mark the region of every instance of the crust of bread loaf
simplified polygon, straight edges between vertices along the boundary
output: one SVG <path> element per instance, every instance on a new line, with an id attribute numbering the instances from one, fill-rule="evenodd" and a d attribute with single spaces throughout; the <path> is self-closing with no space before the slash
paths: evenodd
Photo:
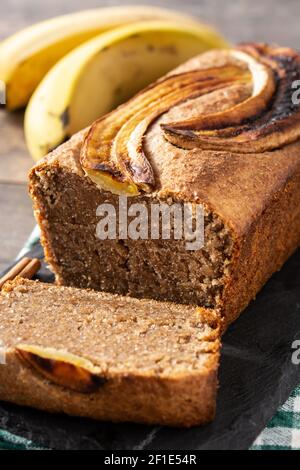
<path id="1" fill-rule="evenodd" d="M 286 178 L 280 189 L 274 193 L 268 204 L 248 229 L 243 237 L 239 239 L 232 272 L 228 285 L 225 289 L 222 310 L 222 316 L 224 320 L 224 329 L 237 318 L 240 314 L 255 297 L 271 276 L 282 267 L 287 260 L 300 245 L 300 167 L 293 174 Z"/>
<path id="2" fill-rule="evenodd" d="M 132 374 L 125 376 L 106 377 L 106 381 L 97 392 L 90 394 L 84 394 L 66 389 L 50 382 L 34 373 L 21 362 L 17 354 L 13 350 L 7 353 L 5 365 L 0 366 L 0 394 L 1 400 L 15 403 L 19 405 L 32 407 L 52 413 L 61 413 L 104 421 L 119 422 L 132 422 L 150 424 L 156 424 L 179 427 L 189 427 L 207 423 L 213 420 L 215 413 L 218 359 L 216 355 L 207 366 L 207 373 L 197 374 L 171 378 L 169 379 L 152 376 L 140 376 Z"/>
<path id="3" fill-rule="evenodd" d="M 184 104 L 172 110 L 153 124 L 145 138 L 145 151 L 154 169 L 157 185 L 155 196 L 161 199 L 172 198 L 176 200 L 200 203 L 217 214 L 226 226 L 230 227 L 235 248 L 231 272 L 223 293 L 221 312 L 224 322 L 224 330 L 234 320 L 256 295 L 273 273 L 281 268 L 284 263 L 300 244 L 300 141 L 280 149 L 259 154 L 248 153 L 234 154 L 223 152 L 179 149 L 164 140 L 160 128 L 160 122 L 190 116 L 196 109 L 203 114 L 223 109 L 239 101 L 245 92 L 238 86 L 233 86 L 225 92 L 219 91 L 211 93 L 190 104 Z M 86 178 L 81 168 L 79 158 L 82 144 L 88 128 L 71 138 L 34 167 L 30 174 L 30 192 L 34 202 L 36 216 L 42 232 L 42 239 L 49 265 L 55 265 L 55 256 L 49 244 L 40 203 L 35 192 L 36 174 L 48 170 L 62 169 Z M 222 63 L 222 54 L 218 51 L 212 51 L 193 59 L 176 70 L 185 71 Z"/>

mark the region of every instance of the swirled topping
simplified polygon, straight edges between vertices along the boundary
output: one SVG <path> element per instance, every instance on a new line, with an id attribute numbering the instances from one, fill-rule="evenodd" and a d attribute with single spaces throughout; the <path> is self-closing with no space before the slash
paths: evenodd
<path id="1" fill-rule="evenodd" d="M 155 186 L 155 180 L 152 168 L 143 149 L 143 140 L 149 126 L 159 117 L 176 105 L 234 84 L 252 84 L 252 95 L 240 103 L 224 111 L 206 115 L 201 115 L 178 122 L 161 123 L 161 128 L 165 138 L 171 143 L 184 149 L 200 148 L 243 153 L 253 153 L 269 151 L 295 141 L 300 137 L 299 106 L 292 102 L 292 82 L 300 78 L 300 57 L 295 51 L 285 48 L 274 48 L 263 45 L 246 45 L 224 52 L 229 62 L 220 66 L 169 75 L 157 81 L 111 113 L 97 120 L 92 126 L 85 140 L 81 153 L 81 165 L 88 176 L 103 189 L 119 194 L 135 195 L 141 192 L 151 192 Z"/>

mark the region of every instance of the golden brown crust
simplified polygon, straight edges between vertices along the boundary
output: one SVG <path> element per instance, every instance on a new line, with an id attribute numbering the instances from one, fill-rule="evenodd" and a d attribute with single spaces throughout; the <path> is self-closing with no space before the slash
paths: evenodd
<path id="1" fill-rule="evenodd" d="M 205 375 L 186 376 L 179 379 L 163 379 L 152 377 L 139 377 L 132 374 L 118 378 L 108 379 L 105 383 L 95 394 L 82 394 L 59 387 L 36 375 L 21 362 L 19 357 L 13 350 L 7 354 L 7 364 L 0 367 L 0 399 L 21 405 L 28 406 L 55 413 L 62 413 L 113 422 L 128 421 L 149 424 L 156 424 L 188 427 L 208 423 L 214 418 L 217 383 L 217 360 Z"/>
<path id="2" fill-rule="evenodd" d="M 107 188 L 118 193 L 122 188 L 125 193 L 132 194 L 132 184 L 136 193 L 153 191 L 155 187 L 155 181 L 152 169 L 143 148 L 143 141 L 149 127 L 156 119 L 175 106 L 236 83 L 248 83 L 250 79 L 249 71 L 230 64 L 228 66 L 212 68 L 206 71 L 201 69 L 182 73 L 169 74 L 148 87 L 126 103 L 120 106 L 115 110 L 93 123 L 83 144 L 80 157 L 81 166 L 90 178 L 97 183 L 98 175 L 100 188 Z"/>

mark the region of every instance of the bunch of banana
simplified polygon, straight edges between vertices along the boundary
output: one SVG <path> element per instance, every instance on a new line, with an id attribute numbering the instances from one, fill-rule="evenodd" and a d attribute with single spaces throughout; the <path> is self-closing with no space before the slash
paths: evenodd
<path id="1" fill-rule="evenodd" d="M 119 6 L 121 7 L 102 8 L 78 12 L 58 17 L 38 23 L 15 34 L 4 41 L 0 45 L 0 78 L 6 85 L 6 106 L 11 110 L 24 107 L 38 84 L 55 63 L 73 49 L 91 38 L 120 26 L 138 21 L 158 19 L 170 19 L 176 21 L 192 21 L 191 18 L 177 12 L 159 8 L 142 6 Z"/>
<path id="2" fill-rule="evenodd" d="M 227 47 L 225 40 L 211 28 L 188 16 L 160 8 L 127 6 L 123 7 L 105 8 L 72 14 L 46 21 L 18 33 L 0 44 L 0 79 L 6 86 L 6 106 L 11 110 L 28 105 L 25 116 L 25 135 L 30 152 L 34 159 L 38 159 L 57 146 L 69 136 L 91 123 L 100 116 L 110 111 L 133 95 L 148 84 L 189 58 L 211 48 Z"/>

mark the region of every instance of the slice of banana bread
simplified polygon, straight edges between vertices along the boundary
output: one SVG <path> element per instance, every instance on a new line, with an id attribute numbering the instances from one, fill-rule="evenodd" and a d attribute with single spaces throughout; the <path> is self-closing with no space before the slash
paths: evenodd
<path id="1" fill-rule="evenodd" d="M 240 314 L 274 272 L 279 269 L 300 243 L 300 175 L 299 106 L 292 104 L 292 80 L 300 79 L 300 56 L 290 49 L 251 45 L 239 50 L 209 52 L 195 58 L 149 88 L 122 107 L 72 138 L 35 166 L 30 173 L 30 190 L 47 260 L 59 284 L 91 288 L 139 297 L 146 297 L 219 309 L 224 320 L 224 328 Z M 133 173 L 142 190 L 128 197 L 128 205 L 139 203 L 149 206 L 161 202 L 167 204 L 188 202 L 204 208 L 204 247 L 190 252 L 182 239 L 125 239 L 119 236 L 112 240 L 97 239 L 96 231 L 98 222 L 97 206 L 108 203 L 118 207 L 118 197 L 114 192 L 115 187 L 120 188 L 127 181 L 129 189 L 136 188 L 129 177 Z M 126 118 L 132 106 L 140 110 L 136 115 L 144 117 L 125 141 L 132 120 Z M 120 120 L 122 125 L 113 142 L 105 140 L 107 135 L 112 135 Z M 121 163 L 117 172 L 110 154 L 120 148 L 116 161 Z M 144 173 L 138 170 L 133 158 L 143 162 Z M 137 136 L 146 123 L 151 123 L 139 140 Z M 184 94 L 181 103 L 177 96 L 191 89 L 191 96 Z M 174 105 L 166 104 L 168 95 L 174 98 Z M 160 95 L 153 106 L 151 93 Z M 149 103 L 140 111 L 141 101 Z"/>
<path id="2" fill-rule="evenodd" d="M 0 294 L 0 335 L 2 364 L 0 364 L 0 399 L 53 412 L 59 412 L 109 421 L 128 421 L 176 426 L 191 426 L 209 422 L 214 418 L 220 343 L 218 316 L 211 311 L 194 307 L 150 300 L 142 300 L 110 294 L 50 285 L 18 278 L 5 284 Z"/>

